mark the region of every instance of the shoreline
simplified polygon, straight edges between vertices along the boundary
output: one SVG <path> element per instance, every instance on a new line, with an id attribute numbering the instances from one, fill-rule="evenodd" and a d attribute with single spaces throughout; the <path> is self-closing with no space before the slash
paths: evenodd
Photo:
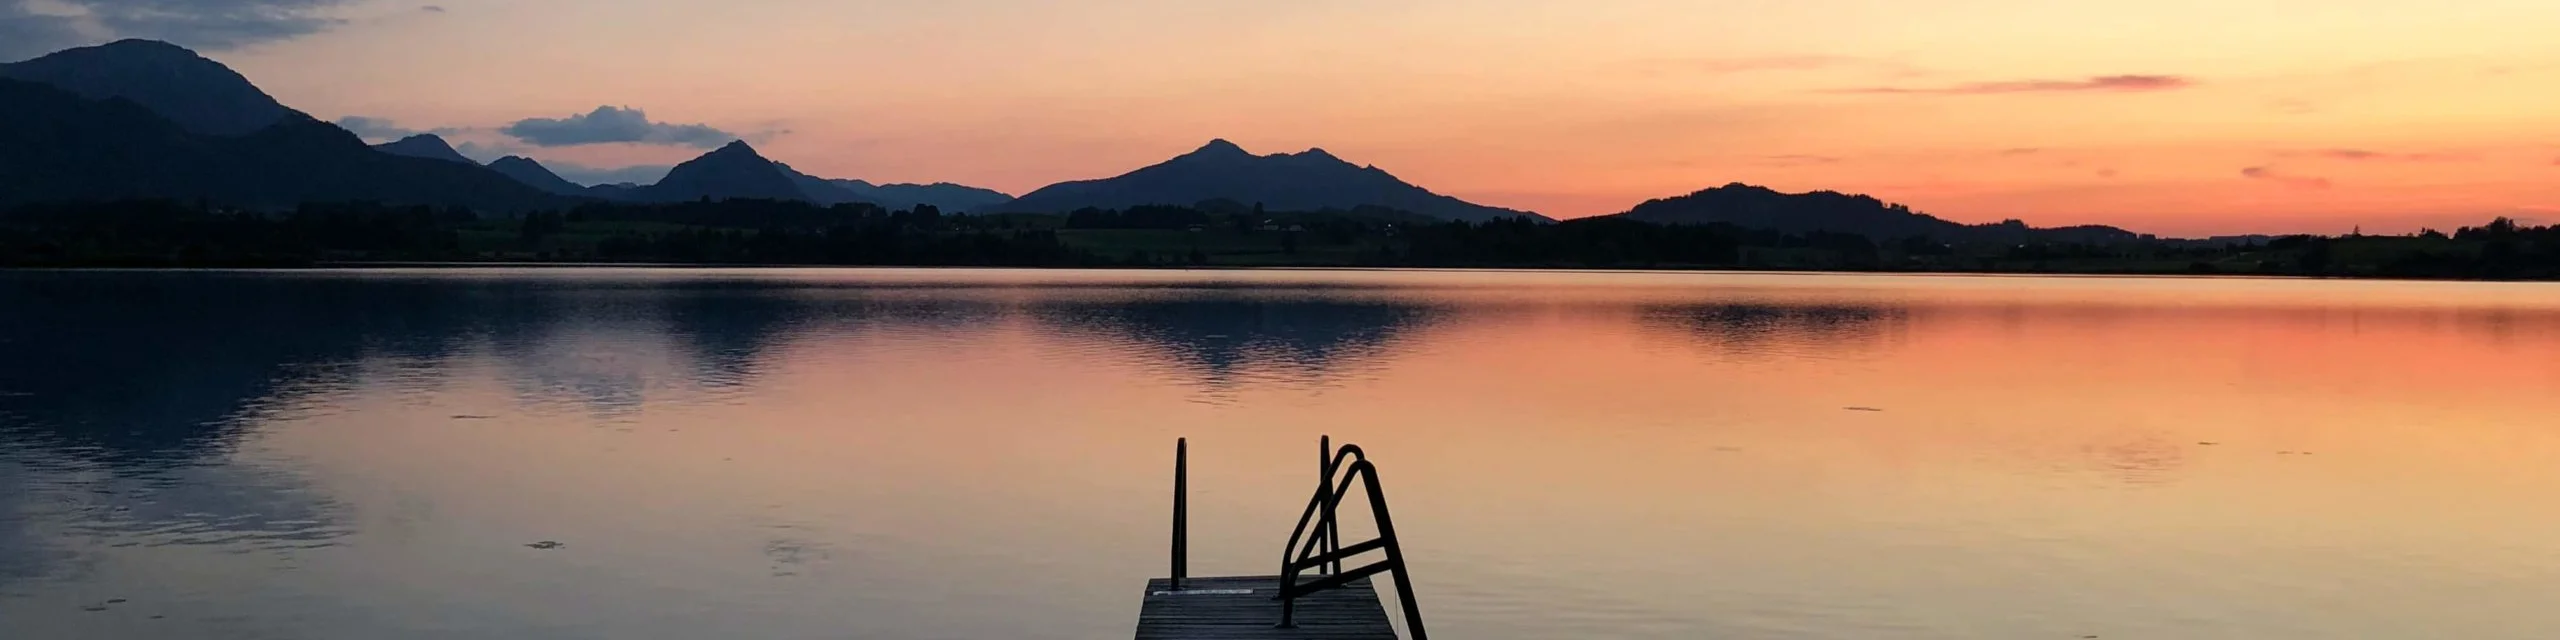
<path id="1" fill-rule="evenodd" d="M 1285 271 L 1612 273 L 1847 276 L 1913 276 L 1936 277 L 2274 280 L 2310 280 L 2503 283 L 2560 283 L 2560 279 L 2441 278 L 2340 274 L 2321 275 L 2177 272 L 2173 271 L 1966 271 L 1944 270 L 1846 270 L 1836 269 L 1532 266 L 1265 265 L 1130 266 L 1126 265 L 1057 265 L 1053 266 L 734 263 L 475 261 L 333 261 L 294 265 L 0 265 L 0 272 L 204 272 L 418 270 L 461 271 L 518 269 L 539 270 L 603 270 L 607 269 L 692 270 L 982 270 L 1057 271 Z"/>

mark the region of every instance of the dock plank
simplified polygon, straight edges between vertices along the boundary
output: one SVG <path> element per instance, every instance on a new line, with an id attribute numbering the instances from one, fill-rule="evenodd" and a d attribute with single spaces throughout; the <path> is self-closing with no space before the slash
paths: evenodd
<path id="1" fill-rule="evenodd" d="M 1149 580 L 1135 635 L 1136 640 L 1397 640 L 1384 605 L 1367 577 L 1343 586 L 1299 598 L 1292 629 L 1275 628 L 1281 605 L 1275 598 L 1279 584 L 1278 576 L 1186 578 L 1180 591 L 1170 590 L 1168 579 Z"/>

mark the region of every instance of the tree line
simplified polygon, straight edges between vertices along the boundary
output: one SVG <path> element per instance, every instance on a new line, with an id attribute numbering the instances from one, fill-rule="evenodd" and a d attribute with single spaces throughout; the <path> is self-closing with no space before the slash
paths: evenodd
<path id="1" fill-rule="evenodd" d="M 661 204 L 595 203 L 514 215 L 484 214 L 461 208 L 318 202 L 282 211 L 248 211 L 195 202 L 133 200 L 23 206 L 0 213 L 0 266 L 268 267 L 373 262 L 558 262 L 699 264 L 1072 267 L 1289 265 L 1310 266 L 1735 269 L 2064 273 L 2153 273 L 2500 279 L 2560 279 L 2560 226 L 2526 226 L 2501 218 L 2477 227 L 2397 236 L 2298 236 L 2225 244 L 2148 239 L 2103 243 L 1949 243 L 1925 237 L 1882 238 L 1839 232 L 1784 233 L 1724 225 L 1661 225 L 1613 217 L 1547 222 L 1519 219 L 1450 223 L 1388 210 L 1276 212 L 1234 203 L 1079 210 L 1060 215 L 951 215 L 927 206 L 895 211 L 868 204 L 815 205 L 793 201 L 737 200 Z"/>

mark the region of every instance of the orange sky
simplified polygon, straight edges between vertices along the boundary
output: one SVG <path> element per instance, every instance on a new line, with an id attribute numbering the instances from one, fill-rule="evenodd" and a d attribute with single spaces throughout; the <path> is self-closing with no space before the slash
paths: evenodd
<path id="1" fill-rule="evenodd" d="M 893 181 L 956 181 L 1021 193 L 1055 181 L 1110 176 L 1225 137 L 1261 153 L 1320 147 L 1453 196 L 1567 217 L 1619 212 L 1640 201 L 1731 182 L 1864 192 L 1967 223 L 2014 217 L 2042 225 L 2106 223 L 2163 234 L 2410 229 L 2476 223 L 2496 214 L 2560 222 L 2560 4 L 2541 0 L 2088 0 L 1486 0 L 1199 2 L 1193 0 L 850 2 L 811 0 L 436 0 L 438 11 L 401 3 L 338 6 L 334 28 L 216 53 L 288 103 L 322 117 L 377 116 L 413 128 L 457 127 L 456 140 L 525 146 L 495 132 L 506 123 L 627 104 L 662 122 L 709 125 L 753 139 L 768 155 L 819 175 Z M 601 167 L 674 163 L 700 148 L 618 144 L 515 149 L 543 160 Z"/>

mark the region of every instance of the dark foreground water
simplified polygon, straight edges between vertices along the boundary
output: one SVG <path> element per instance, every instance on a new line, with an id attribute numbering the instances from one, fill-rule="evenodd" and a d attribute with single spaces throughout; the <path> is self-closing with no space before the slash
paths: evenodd
<path id="1" fill-rule="evenodd" d="M 1253 272 L 476 270 L 286 273 L 0 273 L 0 638 L 117 638 L 1117 638 L 1133 626 L 1144 578 L 1162 574 L 1173 438 L 1192 438 L 1194 573 L 1267 573 L 1312 483 L 1317 434 L 1362 443 L 1380 464 L 1433 632 L 1444 638 L 2560 638 L 2560 288 L 2543 285 L 2238 280 L 1404 272 Z"/>

